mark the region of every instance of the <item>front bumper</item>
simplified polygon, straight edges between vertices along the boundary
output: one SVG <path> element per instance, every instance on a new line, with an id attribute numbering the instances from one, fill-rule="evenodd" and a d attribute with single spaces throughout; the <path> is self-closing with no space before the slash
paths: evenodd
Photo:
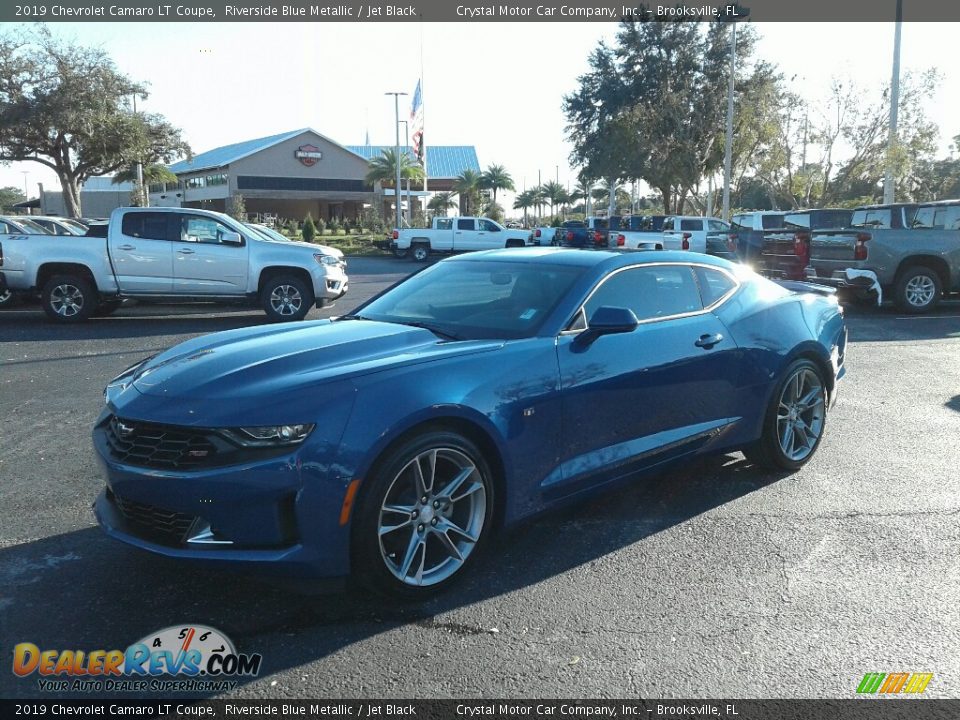
<path id="1" fill-rule="evenodd" d="M 340 298 L 347 292 L 349 279 L 345 269 L 346 263 L 341 266 L 329 266 L 322 269 L 319 273 L 314 275 L 314 292 L 318 307 L 324 300 L 331 301 Z"/>
<path id="2" fill-rule="evenodd" d="M 296 453 L 236 465 L 189 470 L 173 470 L 142 467 L 118 462 L 112 455 L 105 425 L 101 422 L 93 432 L 95 454 L 107 484 L 93 505 L 97 521 L 109 537 L 160 555 L 260 573 L 309 578 L 334 578 L 349 575 L 349 527 L 340 526 L 338 520 L 344 489 L 340 482 L 317 476 Z"/>

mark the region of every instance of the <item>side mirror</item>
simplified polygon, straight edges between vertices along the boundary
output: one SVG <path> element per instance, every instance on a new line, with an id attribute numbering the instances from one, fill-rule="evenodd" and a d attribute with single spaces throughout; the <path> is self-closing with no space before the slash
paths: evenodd
<path id="1" fill-rule="evenodd" d="M 587 344 L 591 343 L 602 335 L 628 333 L 633 331 L 638 327 L 639 322 L 634 312 L 626 307 L 600 306 L 589 319 L 588 328 L 578 336 L 578 341 Z"/>
<path id="2" fill-rule="evenodd" d="M 239 245 L 243 243 L 243 238 L 239 233 L 235 232 L 223 232 L 220 237 L 220 241 L 225 244 L 230 244 Z"/>

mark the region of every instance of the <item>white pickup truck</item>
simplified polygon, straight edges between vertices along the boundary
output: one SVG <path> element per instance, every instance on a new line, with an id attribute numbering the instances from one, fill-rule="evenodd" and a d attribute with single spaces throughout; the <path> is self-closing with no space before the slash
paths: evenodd
<path id="1" fill-rule="evenodd" d="M 118 208 L 112 212 L 106 237 L 74 237 L 65 242 L 64 238 L 51 235 L 0 234 L 0 290 L 39 294 L 45 313 L 55 321 L 76 322 L 115 311 L 126 298 L 182 302 L 186 301 L 260 304 L 271 321 L 301 320 L 315 303 L 318 307 L 345 294 L 349 283 L 342 253 L 306 243 L 278 241 L 221 213 L 183 208 Z"/>
<path id="2" fill-rule="evenodd" d="M 391 247 L 395 257 L 409 257 L 422 263 L 427 260 L 431 252 L 448 253 L 524 246 L 530 243 L 531 235 L 530 230 L 516 229 L 508 229 L 488 218 L 466 217 L 438 217 L 433 219 L 432 228 L 393 229 Z"/>

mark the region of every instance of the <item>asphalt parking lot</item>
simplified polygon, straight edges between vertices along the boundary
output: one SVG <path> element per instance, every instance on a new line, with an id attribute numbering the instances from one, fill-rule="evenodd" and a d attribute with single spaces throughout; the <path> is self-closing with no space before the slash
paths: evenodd
<path id="1" fill-rule="evenodd" d="M 0 313 L 0 632 L 8 664 L 13 643 L 31 642 L 42 648 L 120 649 L 153 631 L 179 623 L 202 623 L 224 630 L 244 652 L 263 653 L 261 676 L 235 689 L 231 696 L 263 698 L 442 697 L 851 697 L 865 672 L 933 672 L 926 696 L 960 696 L 960 449 L 960 303 L 951 301 L 929 316 L 906 318 L 890 310 L 851 309 L 847 376 L 817 457 L 799 473 L 785 476 L 763 474 L 735 454 L 695 463 L 606 494 L 587 504 L 542 518 L 498 539 L 465 583 L 425 605 L 405 607 L 350 593 L 306 594 L 251 578 L 166 561 L 111 541 L 95 527 L 90 505 L 102 486 L 88 441 L 106 381 L 135 361 L 196 335 L 265 322 L 262 312 L 244 309 L 139 306 L 76 327 L 53 326 L 34 305 Z M 309 316 L 341 314 L 418 266 L 390 258 L 350 259 L 351 291 L 337 306 Z M 36 679 L 17 680 L 7 666 L 0 673 L 0 697 L 37 697 Z"/>

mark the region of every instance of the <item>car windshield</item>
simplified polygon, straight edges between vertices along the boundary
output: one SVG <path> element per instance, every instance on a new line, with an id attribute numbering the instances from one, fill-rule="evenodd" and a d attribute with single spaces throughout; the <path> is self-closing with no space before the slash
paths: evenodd
<path id="1" fill-rule="evenodd" d="M 36 234 L 52 234 L 52 231 L 33 221 L 25 218 L 16 218 L 15 220 L 16 224 L 20 225 L 26 232 Z"/>
<path id="2" fill-rule="evenodd" d="M 552 265 L 540 262 L 453 261 L 439 263 L 401 283 L 359 309 L 357 314 L 349 317 L 425 327 L 448 339 L 517 339 L 535 336 L 550 313 L 558 304 L 585 268 Z"/>

